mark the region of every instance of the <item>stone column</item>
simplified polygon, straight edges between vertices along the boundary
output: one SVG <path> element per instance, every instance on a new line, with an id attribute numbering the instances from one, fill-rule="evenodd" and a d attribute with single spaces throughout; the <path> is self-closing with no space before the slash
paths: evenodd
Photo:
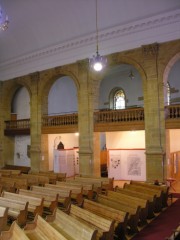
<path id="1" fill-rule="evenodd" d="M 3 125 L 4 127 L 3 111 L 3 102 L 2 98 L 3 94 L 3 83 L 4 82 L 0 81 L 0 114 L 1 112 L 0 117 L 0 167 L 4 166 L 3 151 L 3 144 L 4 132 Z"/>
<path id="2" fill-rule="evenodd" d="M 40 162 L 42 157 L 41 154 L 41 102 L 39 94 L 38 87 L 40 79 L 40 74 L 38 72 L 30 74 L 31 82 L 32 95 L 31 98 L 31 117 L 30 121 L 31 125 L 30 127 L 31 137 L 31 146 L 30 151 L 31 167 L 32 171 L 39 171 L 40 169 Z"/>
<path id="3" fill-rule="evenodd" d="M 147 181 L 154 181 L 156 178 L 160 181 L 164 181 L 165 175 L 165 161 L 165 131 L 164 108 L 164 102 L 162 84 L 162 79 L 159 79 L 158 70 L 158 52 L 159 48 L 158 44 L 152 44 L 150 45 L 142 46 L 143 56 L 143 61 L 144 67 L 147 77 L 148 78 L 143 80 L 144 88 L 144 100 L 145 120 L 146 142 L 146 161 L 147 177 Z"/>
<path id="4" fill-rule="evenodd" d="M 93 96 L 92 89 L 92 84 L 91 80 L 89 76 L 89 69 L 88 62 L 86 61 L 82 61 L 78 62 L 78 76 L 80 83 L 80 87 L 78 95 L 78 118 L 79 140 L 79 165 L 80 171 L 79 169 L 80 174 L 87 175 L 93 175 L 94 169 L 94 164 L 93 143 L 93 134 L 94 130 L 93 115 L 93 103 L 92 98 L 93 100 L 92 94 Z"/>

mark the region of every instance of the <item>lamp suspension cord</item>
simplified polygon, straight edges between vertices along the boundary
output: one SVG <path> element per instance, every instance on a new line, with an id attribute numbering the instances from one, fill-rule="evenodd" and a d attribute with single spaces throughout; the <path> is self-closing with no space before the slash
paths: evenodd
<path id="1" fill-rule="evenodd" d="M 99 0 L 96 0 L 96 43 L 97 55 L 99 51 L 98 46 L 98 26 L 97 21 L 98 23 L 97 16 L 97 11 L 98 5 L 97 1 Z"/>

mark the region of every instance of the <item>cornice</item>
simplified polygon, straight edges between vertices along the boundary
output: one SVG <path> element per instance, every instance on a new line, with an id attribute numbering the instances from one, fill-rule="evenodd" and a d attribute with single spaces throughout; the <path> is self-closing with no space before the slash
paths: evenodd
<path id="1" fill-rule="evenodd" d="M 48 58 L 57 55 L 60 57 L 59 66 L 63 63 L 65 58 L 67 58 L 66 55 L 68 55 L 68 58 L 75 62 L 78 58 L 78 60 L 82 59 L 82 53 L 80 58 L 71 56 L 71 52 L 78 49 L 81 53 L 81 50 L 92 45 L 96 42 L 96 35 L 92 34 L 87 36 L 76 39 L 72 41 L 51 46 L 47 48 L 42 49 L 32 53 L 28 54 L 12 59 L 10 59 L 4 62 L 0 63 L 0 72 L 7 71 L 11 68 L 15 68 L 35 61 L 39 64 L 38 70 L 44 69 L 41 66 L 41 62 Z M 99 33 L 99 42 L 102 43 L 108 42 L 108 40 L 117 39 L 129 36 L 130 35 L 137 34 L 144 31 L 151 29 L 159 28 L 165 26 L 170 26 L 178 22 L 180 27 L 180 9 L 178 9 L 173 11 L 136 21 L 123 25 L 121 25 L 101 31 Z M 104 49 L 103 50 L 103 54 L 110 54 L 109 50 Z M 53 67 L 57 66 L 57 63 L 55 62 Z M 86 53 L 90 50 L 86 50 Z M 89 51 L 89 57 L 91 54 Z M 26 69 L 28 68 L 26 65 Z M 47 59 L 46 64 L 47 66 Z M 133 39 L 130 40 L 133 41 Z"/>

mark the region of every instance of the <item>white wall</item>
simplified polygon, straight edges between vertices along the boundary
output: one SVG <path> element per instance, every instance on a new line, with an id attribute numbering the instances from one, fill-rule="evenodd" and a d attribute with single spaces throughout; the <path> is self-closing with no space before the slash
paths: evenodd
<path id="1" fill-rule="evenodd" d="M 169 129 L 170 139 L 170 152 L 180 151 L 180 129 L 171 129 L 170 131 Z"/>
<path id="2" fill-rule="evenodd" d="M 48 100 L 48 112 L 49 116 L 51 114 L 64 113 L 77 112 L 77 92 L 75 84 L 71 78 L 67 77 L 62 77 L 56 81 L 52 86 L 49 93 Z"/>
<path id="3" fill-rule="evenodd" d="M 57 145 L 58 145 L 60 141 L 64 144 L 64 148 L 66 149 L 70 149 L 75 147 L 79 147 L 79 137 L 75 134 L 49 134 L 48 136 L 48 140 L 49 158 L 49 170 L 53 170 L 53 150 L 56 149 L 57 149 Z"/>
<path id="4" fill-rule="evenodd" d="M 145 131 L 143 130 L 139 131 L 129 131 L 111 132 L 107 132 L 106 135 L 106 145 L 107 149 L 130 149 L 145 148 Z"/>
<path id="5" fill-rule="evenodd" d="M 14 163 L 15 165 L 26 166 L 30 166 L 30 159 L 27 154 L 28 144 L 30 147 L 30 136 L 16 136 L 15 139 L 15 146 L 14 159 Z"/>
<path id="6" fill-rule="evenodd" d="M 12 112 L 17 114 L 17 119 L 23 119 L 30 118 L 30 99 L 29 94 L 26 88 L 24 87 L 23 87 L 19 89 L 14 96 L 12 103 Z"/>

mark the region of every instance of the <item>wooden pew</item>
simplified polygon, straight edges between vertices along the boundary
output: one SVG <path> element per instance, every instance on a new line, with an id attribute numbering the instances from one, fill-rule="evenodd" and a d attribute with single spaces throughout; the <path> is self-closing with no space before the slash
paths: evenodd
<path id="1" fill-rule="evenodd" d="M 25 202 L 23 203 L 29 202 L 28 207 L 28 212 L 35 214 L 33 215 L 40 214 L 38 215 L 42 216 L 43 210 L 44 198 L 40 198 L 29 196 L 24 195 L 16 193 L 12 193 L 3 191 L 1 196 L 4 198 L 9 199 L 13 199 L 15 200 Z M 23 191 L 27 191 L 29 190 L 25 190 Z"/>
<path id="2" fill-rule="evenodd" d="M 1 169 L 19 170 L 22 172 L 20 173 L 24 173 L 27 174 L 31 169 L 32 168 L 27 166 L 23 166 L 13 165 L 7 164 Z"/>
<path id="3" fill-rule="evenodd" d="M 28 183 L 27 179 L 21 179 L 19 175 L 18 177 L 1 177 L 0 181 L 1 181 L 7 184 L 14 184 L 12 185 L 16 188 L 14 189 L 24 188 L 22 189 L 27 189 L 28 187 Z"/>
<path id="4" fill-rule="evenodd" d="M 81 207 L 71 204 L 70 212 L 70 216 L 72 216 L 77 219 L 90 226 L 97 229 L 97 239 L 109 240 L 113 240 L 115 221 L 116 220 L 105 219 L 105 218 L 86 210 L 81 208 Z"/>
<path id="5" fill-rule="evenodd" d="M 91 200 L 85 199 L 83 203 L 83 208 L 100 216 L 110 219 L 115 220 L 115 234 L 116 238 L 120 239 L 124 239 L 126 238 L 125 236 L 127 227 L 128 215 L 130 214 L 104 205 Z"/>
<path id="6" fill-rule="evenodd" d="M 41 184 L 41 181 L 39 181 L 39 177 L 34 175 L 28 174 L 21 174 L 20 178 L 21 177 L 23 179 L 27 179 L 28 188 L 29 190 L 31 186 L 35 185 L 39 186 L 37 185 Z"/>
<path id="7" fill-rule="evenodd" d="M 67 189 L 68 190 L 57 189 L 45 187 L 32 186 L 31 189 L 32 192 L 37 194 L 41 194 L 45 199 L 45 201 L 49 199 L 49 200 L 56 196 L 56 198 L 58 202 L 58 208 L 59 208 L 64 211 L 67 211 L 68 213 L 70 202 L 71 204 L 71 190 Z M 57 197 L 58 195 L 58 199 Z"/>
<path id="8" fill-rule="evenodd" d="M 30 175 L 30 177 L 36 176 L 34 177 L 38 178 L 38 185 L 43 186 L 47 183 L 51 182 L 50 181 L 49 177 L 43 174 L 39 174 L 38 172 L 31 172 L 27 175 Z M 36 183 L 35 185 L 37 185 Z"/>
<path id="9" fill-rule="evenodd" d="M 20 226 L 24 226 L 26 224 L 28 211 L 28 206 L 29 202 L 25 202 L 27 203 L 21 201 L 17 201 L 13 199 L 6 199 L 2 197 L 0 197 L 0 206 L 7 207 L 8 209 L 8 218 L 12 220 L 17 220 L 17 222 Z"/>
<path id="10" fill-rule="evenodd" d="M 108 190 L 107 192 L 107 196 L 115 201 L 116 201 L 124 205 L 126 205 L 132 207 L 136 209 L 139 205 L 141 207 L 139 215 L 140 222 L 139 220 L 139 226 L 142 226 L 147 224 L 148 212 L 149 210 L 150 212 L 149 203 L 149 202 L 150 201 L 139 198 L 131 196 L 128 196 L 121 193 L 119 193 L 112 191 Z M 153 215 L 153 212 L 152 213 Z"/>
<path id="11" fill-rule="evenodd" d="M 72 201 L 79 206 L 81 206 L 83 202 L 83 197 L 82 190 L 83 188 L 79 186 L 68 186 L 49 184 L 45 184 L 45 188 L 46 187 L 57 190 L 59 189 L 60 190 L 67 190 L 71 191 L 71 201 Z"/>
<path id="12" fill-rule="evenodd" d="M 161 212 L 162 210 L 162 202 L 163 194 L 161 190 L 157 190 L 157 191 L 152 189 L 148 189 L 144 187 L 139 186 L 131 184 L 125 183 L 123 187 L 126 189 L 128 189 L 142 193 L 147 194 L 148 194 L 154 197 L 156 196 L 156 203 L 154 212 L 157 213 Z"/>
<path id="13" fill-rule="evenodd" d="M 93 189 L 96 194 L 99 193 L 101 193 L 103 190 L 103 182 L 99 179 L 85 177 L 75 176 L 75 181 L 82 182 L 80 183 L 93 184 L 94 186 L 94 188 Z"/>
<path id="14" fill-rule="evenodd" d="M 141 186 L 145 187 L 149 189 L 158 190 L 162 191 L 162 202 L 163 208 L 167 207 L 168 205 L 168 199 L 169 191 L 169 187 L 165 185 L 156 185 L 144 182 L 132 181 L 131 179 L 130 184 L 131 184 L 139 186 Z"/>
<path id="15" fill-rule="evenodd" d="M 5 231 L 7 229 L 8 215 L 8 207 L 4 207 L 0 206 L 0 232 Z"/>
<path id="16" fill-rule="evenodd" d="M 75 179 L 70 179 L 72 178 L 68 179 L 67 177 L 66 182 L 66 183 L 70 183 L 76 186 L 76 185 L 79 186 L 83 187 L 83 196 L 86 198 L 90 199 L 94 199 L 96 194 L 93 193 L 95 193 L 94 188 L 94 184 L 92 183 L 88 183 L 79 181 Z"/>
<path id="17" fill-rule="evenodd" d="M 24 231 L 29 240 L 43 240 L 47 239 L 60 240 L 70 240 L 64 236 L 54 228 L 41 217 L 42 216 L 37 215 L 36 216 L 33 222 L 26 224 Z"/>
<path id="18" fill-rule="evenodd" d="M 96 240 L 97 230 L 87 225 L 67 214 L 58 209 L 57 209 L 56 213 L 53 217 L 49 217 L 49 215 L 46 220 L 50 225 L 69 239 L 78 240 Z"/>
<path id="19" fill-rule="evenodd" d="M 139 232 L 138 226 L 139 220 L 140 206 L 136 209 L 129 207 L 123 205 L 115 201 L 114 201 L 106 196 L 101 194 L 98 194 L 96 198 L 96 202 L 100 203 L 109 207 L 122 211 L 126 213 L 128 212 L 129 214 L 127 224 L 127 233 L 135 233 Z"/>
<path id="20" fill-rule="evenodd" d="M 11 225 L 9 230 L 7 231 L 2 231 L 0 236 L 0 240 L 29 240 L 29 238 L 28 238 L 23 230 L 23 229 L 20 228 L 16 222 L 15 220 Z"/>
<path id="21" fill-rule="evenodd" d="M 8 169 L 10 170 L 6 169 L 0 169 L 0 173 L 3 178 L 4 176 L 7 177 L 13 176 L 17 176 L 21 174 L 21 171 L 20 170 L 16 170 Z"/>
<path id="22" fill-rule="evenodd" d="M 146 200 L 150 201 L 149 202 L 148 215 L 148 219 L 154 218 L 155 216 L 154 214 L 156 202 L 156 196 L 157 195 L 153 196 L 152 195 L 139 192 L 128 189 L 120 188 L 121 187 L 116 187 L 115 190 L 115 192 L 121 193 L 127 195 L 127 196 L 131 196 Z"/>
<path id="23" fill-rule="evenodd" d="M 56 185 L 61 186 L 67 186 L 71 188 L 71 187 L 74 188 L 72 187 L 77 187 L 82 189 L 82 192 L 83 196 L 88 198 L 89 199 L 93 199 L 93 184 L 85 184 L 85 183 L 83 184 L 78 182 L 74 182 L 73 180 L 71 181 L 62 182 L 56 181 Z"/>
<path id="24" fill-rule="evenodd" d="M 1 177 L 0 179 L 0 192 L 4 191 L 15 192 L 16 192 L 15 183 L 13 182 L 5 182 L 1 180 Z"/>
<path id="25" fill-rule="evenodd" d="M 35 175 L 39 177 L 44 177 L 49 180 L 48 181 L 48 182 L 45 183 L 55 184 L 55 183 L 57 180 L 57 175 L 51 172 L 47 173 L 49 172 L 30 172 L 31 175 Z"/>
<path id="26" fill-rule="evenodd" d="M 114 188 L 114 178 L 102 177 L 93 176 L 85 175 L 80 175 L 80 177 L 91 179 L 102 182 L 102 188 L 105 190 L 113 190 Z"/>

